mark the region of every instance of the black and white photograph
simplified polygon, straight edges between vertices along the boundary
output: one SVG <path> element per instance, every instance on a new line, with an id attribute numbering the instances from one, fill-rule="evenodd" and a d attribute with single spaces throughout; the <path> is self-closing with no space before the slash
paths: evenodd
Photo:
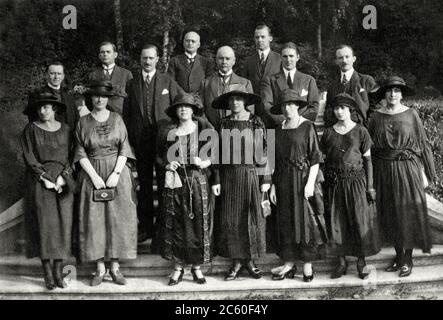
<path id="1" fill-rule="evenodd" d="M 276 310 L 271 301 L 316 300 L 443 300 L 443 1 L 437 0 L 0 0 L 0 300 L 166 300 L 173 303 L 164 307 L 174 316 L 266 317 Z M 216 307 L 204 307 L 208 301 L 219 301 Z"/>

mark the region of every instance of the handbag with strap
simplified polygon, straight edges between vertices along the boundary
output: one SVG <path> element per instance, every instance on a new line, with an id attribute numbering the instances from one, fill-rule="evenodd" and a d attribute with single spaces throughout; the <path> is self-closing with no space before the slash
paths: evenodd
<path id="1" fill-rule="evenodd" d="M 104 202 L 111 201 L 115 199 L 115 189 L 111 188 L 107 189 L 102 189 L 94 190 L 93 193 L 93 201 L 98 202 Z"/>

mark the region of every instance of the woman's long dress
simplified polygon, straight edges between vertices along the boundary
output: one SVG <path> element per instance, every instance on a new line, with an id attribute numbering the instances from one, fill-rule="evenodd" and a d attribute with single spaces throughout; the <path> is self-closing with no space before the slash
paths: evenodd
<path id="1" fill-rule="evenodd" d="M 266 163 L 257 157 L 259 150 L 266 146 L 265 135 L 265 127 L 262 121 L 258 116 L 251 114 L 249 120 L 241 121 L 233 120 L 229 117 L 222 119 L 219 132 L 221 138 L 220 145 L 220 165 L 216 166 L 214 184 L 221 183 L 221 194 L 219 198 L 217 211 L 218 219 L 217 238 L 218 254 L 223 257 L 235 259 L 249 259 L 257 257 L 266 252 L 266 221 L 262 213 L 260 185 L 264 183 L 271 183 L 270 174 L 263 174 L 266 170 Z M 242 135 L 241 139 L 228 139 L 229 134 L 236 136 Z M 259 173 L 259 169 L 264 170 Z"/>
<path id="2" fill-rule="evenodd" d="M 159 148 L 158 164 L 164 168 L 170 162 L 167 155 L 170 148 L 177 151 L 176 159 L 181 165 L 177 170 L 182 186 L 177 188 L 164 187 L 164 210 L 162 219 L 160 236 L 161 238 L 160 251 L 163 258 L 182 264 L 202 264 L 210 262 L 212 255 L 212 238 L 213 208 L 211 190 L 208 180 L 211 172 L 209 168 L 201 169 L 191 164 L 191 158 L 200 156 L 200 150 L 208 143 L 204 141 L 199 141 L 198 134 L 201 130 L 210 128 L 209 122 L 206 126 L 201 122 L 193 133 L 183 136 L 172 135 L 171 141 L 167 141 L 168 134 L 162 135 L 158 144 Z M 176 125 L 172 125 L 170 130 L 176 129 Z M 203 155 L 201 160 L 206 160 Z"/>
<path id="3" fill-rule="evenodd" d="M 430 182 L 435 178 L 435 169 L 431 150 L 421 121 L 416 111 L 411 108 L 403 112 L 392 115 L 376 112 L 372 115 L 369 125 L 369 130 L 374 142 L 373 152 L 374 164 L 374 178 L 377 195 L 377 208 L 380 216 L 384 239 L 395 246 L 408 249 L 420 248 L 425 252 L 430 252 L 431 246 L 431 241 L 428 218 L 426 198 L 423 184 L 422 169 Z"/>
<path id="4" fill-rule="evenodd" d="M 272 178 L 276 188 L 277 203 L 276 210 L 278 254 L 284 261 L 292 261 L 299 259 L 306 261 L 311 261 L 321 257 L 321 246 L 327 244 L 327 233 L 323 215 L 324 209 L 320 183 L 316 182 L 314 196 L 306 200 L 304 196 L 304 189 L 308 179 L 310 167 L 320 163 L 321 157 L 318 140 L 313 124 L 309 121 L 304 121 L 297 129 L 277 129 L 275 151 L 276 166 Z M 323 176 L 320 171 L 319 177 Z"/>
<path id="5" fill-rule="evenodd" d="M 86 172 L 82 169 L 79 174 L 78 180 L 79 186 L 79 252 L 81 261 L 90 261 L 102 258 L 109 259 L 113 258 L 126 259 L 135 259 L 137 251 L 137 226 L 136 201 L 131 172 L 126 165 L 121 172 L 118 184 L 115 188 L 115 199 L 107 202 L 94 202 L 93 197 L 94 185 Z M 122 119 L 117 113 L 111 112 L 108 119 L 103 122 L 97 122 L 91 114 L 80 118 L 76 131 L 76 138 L 77 142 L 74 163 L 84 158 L 88 158 L 98 175 L 106 182 L 115 167 L 118 156 L 126 156 L 128 160 L 135 159 L 127 138 L 127 133 L 125 125 Z"/>
<path id="6" fill-rule="evenodd" d="M 54 190 L 48 190 L 39 179 L 40 175 L 54 183 L 59 175 L 66 177 L 72 173 L 69 160 L 71 141 L 69 127 L 63 123 L 58 131 L 47 131 L 30 122 L 22 133 L 21 142 L 26 168 L 25 219 L 27 256 L 30 258 L 38 256 L 42 259 L 67 259 L 71 253 L 71 238 L 73 214 L 73 194 L 67 186 L 63 187 L 63 192 L 59 194 Z"/>
<path id="7" fill-rule="evenodd" d="M 381 247 L 379 231 L 379 224 L 375 204 L 368 201 L 367 194 L 367 180 L 365 171 L 363 167 L 363 155 L 371 148 L 372 142 L 367 129 L 358 123 L 354 128 L 344 135 L 337 133 L 332 126 L 326 129 L 321 140 L 321 147 L 325 157 L 325 183 L 327 199 L 327 210 L 329 210 L 331 233 L 330 237 L 331 253 L 342 256 L 354 256 L 358 257 L 375 255 L 380 251 Z"/>

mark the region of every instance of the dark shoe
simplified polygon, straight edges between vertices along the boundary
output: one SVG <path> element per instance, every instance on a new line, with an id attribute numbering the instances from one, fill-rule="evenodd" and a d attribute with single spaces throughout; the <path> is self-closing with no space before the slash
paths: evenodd
<path id="1" fill-rule="evenodd" d="M 169 286 L 173 286 L 176 285 L 182 281 L 184 273 L 184 269 L 181 269 L 180 274 L 177 280 L 173 279 L 173 277 L 171 276 L 168 283 Z M 180 270 L 175 270 L 178 271 Z"/>
<path id="2" fill-rule="evenodd" d="M 308 276 L 303 273 L 303 281 L 306 282 L 310 282 L 314 279 L 314 275 L 315 273 L 313 267 L 312 270 L 312 274 Z"/>
<path id="3" fill-rule="evenodd" d="M 115 272 L 110 270 L 110 275 L 114 283 L 121 285 L 126 285 L 127 283 L 126 279 L 124 277 L 118 268 Z"/>
<path id="4" fill-rule="evenodd" d="M 334 271 L 330 277 L 332 279 L 336 279 L 342 277 L 344 275 L 346 275 L 348 266 L 347 262 L 344 263 L 346 264 L 339 264 L 337 268 Z"/>
<path id="5" fill-rule="evenodd" d="M 366 263 L 361 264 L 357 263 L 357 268 L 358 274 L 360 279 L 364 280 L 365 279 L 369 276 L 369 272 L 364 272 L 366 265 Z"/>
<path id="6" fill-rule="evenodd" d="M 412 264 L 405 263 L 400 269 L 399 277 L 405 277 L 409 276 L 412 272 L 412 268 L 413 268 Z"/>
<path id="7" fill-rule="evenodd" d="M 191 273 L 193 277 L 193 281 L 194 281 L 199 284 L 205 284 L 206 282 L 206 280 L 204 276 L 201 278 L 198 277 L 195 272 L 197 270 L 193 268 L 191 268 Z"/>
<path id="8" fill-rule="evenodd" d="M 235 262 L 234 264 L 226 275 L 224 279 L 227 281 L 233 280 L 237 279 L 239 274 L 243 267 L 242 263 L 240 262 Z"/>
<path id="9" fill-rule="evenodd" d="M 262 271 L 258 268 L 257 268 L 252 260 L 250 260 L 246 262 L 245 267 L 251 277 L 255 279 L 258 279 L 262 277 Z"/>
<path id="10" fill-rule="evenodd" d="M 399 260 L 398 262 L 396 258 L 387 268 L 385 268 L 386 273 L 387 272 L 395 272 L 399 270 L 401 268 L 402 264 Z"/>
<path id="11" fill-rule="evenodd" d="M 52 290 L 56 288 L 56 284 L 54 280 L 53 275 L 51 268 L 50 263 L 48 263 L 43 265 L 44 277 L 45 285 L 48 290 Z"/>
<path id="12" fill-rule="evenodd" d="M 297 270 L 296 266 L 294 265 L 291 269 L 286 272 L 282 274 L 272 274 L 272 280 L 276 280 L 277 281 L 285 279 L 285 278 L 292 279 L 294 278 Z"/>
<path id="13" fill-rule="evenodd" d="M 103 281 L 105 277 L 106 273 L 106 272 L 102 275 L 100 275 L 100 273 L 96 271 L 96 272 L 93 278 L 91 279 L 90 286 L 96 286 L 100 285 Z"/>
<path id="14" fill-rule="evenodd" d="M 63 265 L 62 261 L 55 261 L 54 263 L 53 270 L 53 274 L 55 281 L 57 287 L 61 288 L 65 288 L 67 287 L 67 283 L 65 282 L 63 278 L 63 274 L 62 269 L 63 269 Z"/>

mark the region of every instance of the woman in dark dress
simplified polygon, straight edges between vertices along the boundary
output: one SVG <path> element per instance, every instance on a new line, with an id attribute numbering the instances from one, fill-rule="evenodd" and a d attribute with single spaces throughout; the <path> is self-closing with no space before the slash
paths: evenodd
<path id="1" fill-rule="evenodd" d="M 277 253 L 285 261 L 284 265 L 272 270 L 272 280 L 281 280 L 287 277 L 292 279 L 296 271 L 295 260 L 300 259 L 304 261 L 303 278 L 306 283 L 312 281 L 314 276 L 311 261 L 318 259 L 320 255 L 320 246 L 327 244 L 327 233 L 323 217 L 324 209 L 320 183 L 316 183 L 321 157 L 317 135 L 313 123 L 299 115 L 299 109 L 307 106 L 306 98 L 302 98 L 295 90 L 288 89 L 282 92 L 279 103 L 271 108 L 270 112 L 274 114 L 283 114 L 286 118 L 281 127 L 277 129 L 275 151 L 276 163 L 275 170 L 272 177 L 273 183 L 270 194 L 271 201 L 276 204 L 277 240 Z"/>
<path id="2" fill-rule="evenodd" d="M 351 120 L 351 112 L 358 108 L 354 98 L 348 94 L 344 93 L 338 95 L 333 99 L 334 113 L 339 122 L 324 131 L 321 141 L 321 147 L 325 157 L 325 183 L 331 230 L 330 242 L 332 250 L 339 258 L 339 264 L 330 278 L 338 278 L 346 274 L 348 265 L 345 256 L 358 256 L 357 269 L 360 279 L 365 279 L 369 274 L 366 269 L 365 257 L 377 254 L 380 250 L 380 243 L 378 223 L 375 207 L 375 191 L 373 187 L 373 174 L 370 149 L 372 142 L 367 129 Z"/>
<path id="3" fill-rule="evenodd" d="M 26 179 L 28 188 L 25 197 L 26 202 L 25 213 L 27 256 L 31 258 L 39 255 L 42 262 L 45 284 L 50 291 L 56 287 L 65 288 L 66 284 L 62 277 L 63 260 L 68 258 L 71 253 L 71 234 L 73 210 L 73 195 L 71 185 L 67 186 L 67 181 L 72 181 L 72 170 L 70 165 L 71 145 L 70 130 L 67 125 L 55 120 L 55 113 L 64 111 L 66 107 L 57 97 L 50 93 L 40 93 L 32 107 L 32 112 L 36 114 L 38 120 L 29 123 L 24 130 L 21 138 L 21 142 L 26 168 Z M 53 270 L 51 270 L 51 260 L 53 260 Z"/>
<path id="4" fill-rule="evenodd" d="M 432 182 L 435 176 L 435 170 L 432 152 L 421 121 L 416 111 L 402 104 L 401 100 L 405 96 L 413 94 L 413 90 L 399 77 L 393 75 L 378 91 L 378 98 L 386 100 L 386 105 L 372 114 L 369 124 L 369 131 L 374 142 L 373 150 L 374 160 L 374 179 L 377 192 L 377 209 L 380 216 L 382 229 L 385 240 L 394 245 L 396 253 L 396 257 L 386 271 L 393 272 L 400 270 L 399 276 L 403 277 L 410 275 L 413 266 L 412 255 L 413 248 L 420 248 L 425 252 L 431 252 L 431 242 L 425 192 L 424 188 L 428 185 L 428 181 Z"/>
<path id="5" fill-rule="evenodd" d="M 121 285 L 127 284 L 119 269 L 119 259 L 135 259 L 137 252 L 137 230 L 136 201 L 131 172 L 127 165 L 127 160 L 135 158 L 128 141 L 126 127 L 120 115 L 107 109 L 108 98 L 114 95 L 112 83 L 108 81 L 101 81 L 91 85 L 88 94 L 93 107 L 91 113 L 80 118 L 76 131 L 76 149 L 74 162 L 80 164 L 81 170 L 78 177 L 79 189 L 79 252 L 81 261 L 95 261 L 98 269 L 91 281 L 91 286 L 97 286 L 103 281 L 106 271 L 105 260 L 110 261 L 109 272 L 114 282 Z M 114 190 L 114 196 L 108 201 L 100 201 L 99 195 L 113 194 L 108 189 Z M 94 190 L 105 190 L 94 195 Z"/>
<path id="6" fill-rule="evenodd" d="M 236 90 L 222 95 L 215 99 L 212 105 L 215 109 L 230 109 L 232 114 L 222 119 L 219 130 L 220 142 L 220 165 L 216 166 L 213 188 L 215 196 L 220 195 L 220 206 L 217 210 L 219 228 L 217 242 L 219 255 L 233 260 L 233 265 L 226 275 L 224 280 L 233 280 L 238 278 L 240 271 L 245 267 L 252 278 L 261 278 L 261 272 L 252 260 L 266 251 L 266 237 L 265 233 L 266 221 L 261 208 L 261 192 L 267 192 L 270 187 L 271 178 L 268 173 L 266 160 L 260 157 L 260 152 L 266 146 L 265 127 L 261 119 L 247 110 L 246 106 L 260 103 L 260 97 L 241 90 Z"/>
<path id="7" fill-rule="evenodd" d="M 210 153 L 205 156 L 199 153 L 210 142 L 204 141 L 199 141 L 199 134 L 204 130 L 214 130 L 211 124 L 203 119 L 192 117 L 202 115 L 202 108 L 197 98 L 192 94 L 185 93 L 176 97 L 172 106 L 165 111 L 173 121 L 163 129 L 159 135 L 157 163 L 166 169 L 166 174 L 164 194 L 165 208 L 162 219 L 161 233 L 162 241 L 160 247 L 161 253 L 164 258 L 175 262 L 175 269 L 170 278 L 169 285 L 176 285 L 182 280 L 185 265 L 192 265 L 191 270 L 194 281 L 203 285 L 206 281 L 200 268 L 202 264 L 210 262 L 212 255 L 211 245 L 212 229 L 212 208 L 210 204 L 211 192 L 208 181 L 210 174 L 209 168 L 211 164 Z"/>

